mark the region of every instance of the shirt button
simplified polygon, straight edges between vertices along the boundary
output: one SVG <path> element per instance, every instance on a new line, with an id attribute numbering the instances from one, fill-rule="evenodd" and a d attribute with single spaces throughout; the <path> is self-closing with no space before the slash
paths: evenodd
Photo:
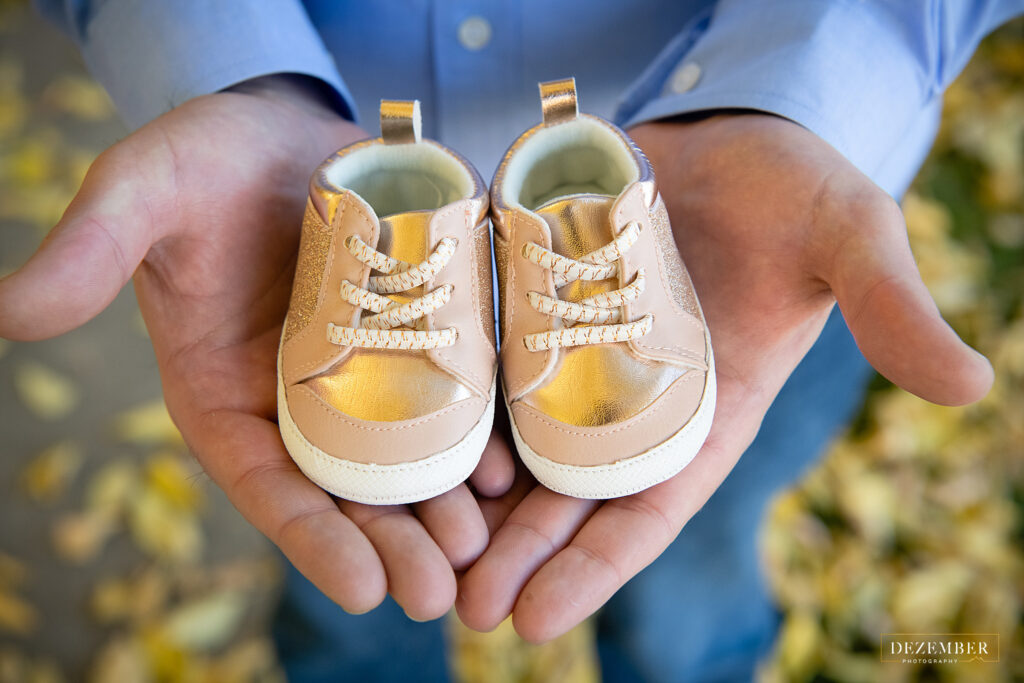
<path id="1" fill-rule="evenodd" d="M 464 48 L 470 51 L 477 51 L 485 47 L 490 41 L 492 34 L 491 24 L 484 18 L 479 16 L 470 16 L 460 23 L 457 30 L 458 40 Z"/>
<path id="2" fill-rule="evenodd" d="M 702 70 L 698 64 L 694 62 L 685 62 L 675 69 L 670 76 L 668 83 L 668 90 L 673 93 L 680 94 L 690 91 L 696 86 L 702 74 Z"/>

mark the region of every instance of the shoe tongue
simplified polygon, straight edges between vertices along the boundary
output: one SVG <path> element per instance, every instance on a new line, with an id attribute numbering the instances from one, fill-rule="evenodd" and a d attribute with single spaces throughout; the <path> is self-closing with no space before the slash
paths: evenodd
<path id="1" fill-rule="evenodd" d="M 429 254 L 428 245 L 429 223 L 434 214 L 434 210 L 419 210 L 392 214 L 379 219 L 380 233 L 376 247 L 379 252 L 413 265 L 416 265 L 425 260 Z M 422 286 L 414 289 L 391 295 L 394 300 L 403 302 L 422 295 Z"/>
<path id="2" fill-rule="evenodd" d="M 414 264 L 421 262 L 426 258 L 429 224 L 434 212 L 430 210 L 420 210 L 393 214 L 380 218 L 380 233 L 376 247 L 378 251 L 394 258 Z"/>
<path id="3" fill-rule="evenodd" d="M 555 198 L 535 210 L 549 225 L 552 241 L 552 248 L 555 252 L 568 257 L 577 259 L 605 245 L 614 238 L 610 221 L 610 211 L 616 197 L 596 194 L 574 194 Z"/>
<path id="4" fill-rule="evenodd" d="M 534 211 L 549 224 L 553 251 L 564 256 L 577 259 L 608 244 L 614 237 L 610 219 L 610 213 L 616 197 L 597 194 L 572 194 L 550 200 Z M 612 278 L 601 281 L 578 281 L 559 288 L 559 296 L 564 299 L 579 300 L 598 293 L 610 291 L 617 287 L 617 278 Z"/>

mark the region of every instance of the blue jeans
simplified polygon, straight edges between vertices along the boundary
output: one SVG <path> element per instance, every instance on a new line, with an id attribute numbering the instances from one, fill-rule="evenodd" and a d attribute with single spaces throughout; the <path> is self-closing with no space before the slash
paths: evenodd
<path id="1" fill-rule="evenodd" d="M 831 317 L 817 343 L 793 373 L 765 417 L 758 436 L 720 488 L 662 556 L 620 590 L 597 616 L 598 649 L 604 682 L 751 681 L 758 660 L 768 652 L 778 628 L 779 616 L 760 571 L 756 537 L 768 502 L 780 490 L 793 484 L 858 410 L 871 373 L 837 310 Z M 356 617 L 345 614 L 289 565 L 283 595 L 273 632 L 290 683 L 311 683 L 345 681 L 448 681 L 442 622 L 414 623 L 390 599 L 371 613 Z"/>

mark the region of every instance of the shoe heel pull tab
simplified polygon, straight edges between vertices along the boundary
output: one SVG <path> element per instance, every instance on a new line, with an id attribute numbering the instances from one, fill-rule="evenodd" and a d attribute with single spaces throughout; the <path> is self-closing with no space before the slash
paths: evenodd
<path id="1" fill-rule="evenodd" d="M 408 144 L 420 142 L 422 125 L 420 104 L 419 100 L 406 101 L 400 100 L 381 100 L 380 109 L 380 123 L 382 140 L 386 144 Z"/>
<path id="2" fill-rule="evenodd" d="M 574 76 L 570 78 L 539 83 L 539 88 L 541 101 L 543 121 L 544 125 L 551 125 L 574 119 L 578 116 L 578 108 L 576 86 Z"/>

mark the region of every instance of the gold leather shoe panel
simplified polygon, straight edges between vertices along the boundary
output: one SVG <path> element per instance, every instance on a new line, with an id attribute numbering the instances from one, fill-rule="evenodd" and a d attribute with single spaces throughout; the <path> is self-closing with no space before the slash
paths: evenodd
<path id="1" fill-rule="evenodd" d="M 615 198 L 601 195 L 571 195 L 550 202 L 537 209 L 536 213 L 548 223 L 551 233 L 552 251 L 573 258 L 579 258 L 590 252 L 600 248 L 612 240 L 613 236 L 609 224 L 609 213 Z M 570 301 L 579 301 L 590 296 L 618 289 L 618 283 L 613 279 L 599 281 L 578 280 L 559 289 L 557 293 L 559 298 Z"/>
<path id="2" fill-rule="evenodd" d="M 432 216 L 433 211 L 412 211 L 403 213 L 386 216 L 380 219 L 381 230 L 376 249 L 394 258 L 411 263 L 417 263 L 425 259 L 428 251 L 426 243 L 427 227 Z"/>
<path id="3" fill-rule="evenodd" d="M 473 395 L 470 389 L 435 364 L 424 352 L 388 351 L 376 349 L 355 349 L 339 365 L 304 382 L 319 397 L 344 414 L 363 420 L 388 422 L 412 419 L 432 413 Z M 380 218 L 380 235 L 376 249 L 406 263 L 418 263 L 426 258 L 428 226 L 433 211 L 412 211 Z M 398 303 L 404 303 L 422 295 L 422 286 L 389 296 Z"/>
<path id="4" fill-rule="evenodd" d="M 411 419 L 424 416 L 472 396 L 470 389 L 438 367 L 423 353 L 356 349 L 341 365 L 303 382 L 321 398 L 342 413 L 361 420 L 390 422 Z"/>
<path id="5" fill-rule="evenodd" d="M 622 422 L 638 415 L 687 370 L 664 363 L 637 358 L 624 343 L 563 348 L 559 364 L 546 384 L 528 394 L 522 401 L 563 423 L 576 426 L 601 426 Z M 602 195 L 571 195 L 547 203 L 535 211 L 550 225 L 553 251 L 577 259 L 605 245 L 614 238 L 608 217 L 615 198 Z M 600 281 L 578 280 L 558 290 L 558 297 L 564 300 L 577 301 L 601 292 L 612 291 L 620 286 L 616 277 Z"/>
<path id="6" fill-rule="evenodd" d="M 428 225 L 433 212 L 429 211 L 413 211 L 387 216 L 380 219 L 380 234 L 376 250 L 407 263 L 418 263 L 424 260 L 428 253 L 426 236 L 428 232 Z M 422 286 L 411 290 L 389 295 L 390 298 L 399 303 L 406 303 L 424 294 Z"/>
<path id="7" fill-rule="evenodd" d="M 559 367 L 554 371 L 552 380 L 542 387 L 529 393 L 522 401 L 563 423 L 576 426 L 602 426 L 622 422 L 635 416 L 645 409 L 677 379 L 685 373 L 686 369 L 636 358 L 623 343 L 564 348 Z"/>
<path id="8" fill-rule="evenodd" d="M 607 244 L 613 237 L 609 223 L 609 213 L 615 198 L 603 195 L 577 195 L 562 196 L 536 209 L 536 213 L 545 219 L 551 229 L 553 250 L 566 256 L 578 258 Z"/>

